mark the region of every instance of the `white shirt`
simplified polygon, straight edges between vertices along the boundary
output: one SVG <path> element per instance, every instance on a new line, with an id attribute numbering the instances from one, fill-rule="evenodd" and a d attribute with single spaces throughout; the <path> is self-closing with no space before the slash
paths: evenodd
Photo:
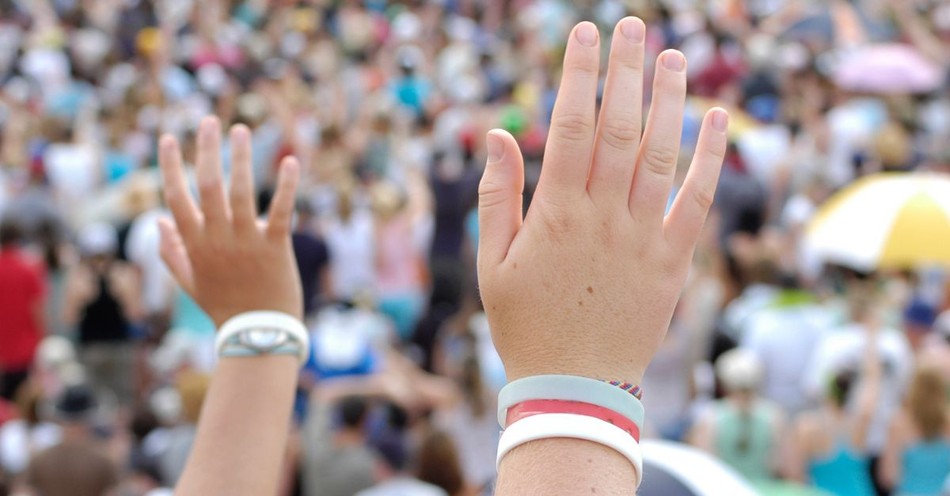
<path id="1" fill-rule="evenodd" d="M 355 496 L 448 496 L 443 490 L 433 485 L 408 477 L 397 477 L 360 492 Z"/>
<path id="2" fill-rule="evenodd" d="M 349 299 L 364 291 L 371 291 L 375 284 L 374 232 L 372 215 L 356 206 L 348 222 L 344 223 L 335 218 L 327 223 L 324 237 L 330 253 L 330 266 L 334 293 L 338 298 Z"/>
<path id="3" fill-rule="evenodd" d="M 144 308 L 150 313 L 156 313 L 166 310 L 170 304 L 172 282 L 171 277 L 160 255 L 160 233 L 158 229 L 157 221 L 165 213 L 161 210 L 155 209 L 139 215 L 130 227 L 126 243 L 126 251 L 128 258 L 142 270 L 142 294 Z"/>
<path id="4" fill-rule="evenodd" d="M 803 366 L 810 361 L 812 354 L 829 330 L 833 328 L 833 320 L 831 312 L 815 304 L 801 304 L 792 306 L 769 307 L 759 311 L 747 319 L 745 330 L 740 342 L 741 346 L 754 352 L 762 362 L 765 370 L 762 393 L 764 397 L 782 406 L 788 413 L 797 413 L 809 407 L 809 401 L 802 386 Z"/>
<path id="5" fill-rule="evenodd" d="M 31 429 L 24 420 L 10 420 L 0 427 L 0 469 L 11 474 L 18 474 L 26 470 L 33 455 L 53 446 L 59 443 L 62 435 L 60 427 L 49 423 L 41 423 Z"/>
<path id="6" fill-rule="evenodd" d="M 870 424 L 867 442 L 868 448 L 872 453 L 879 453 L 886 441 L 888 425 L 893 414 L 899 406 L 910 379 L 913 369 L 914 358 L 907 340 L 901 332 L 893 329 L 886 329 L 879 334 L 877 344 L 879 354 L 884 364 L 884 373 L 878 403 Z M 817 399 L 824 395 L 828 382 L 833 375 L 848 368 L 859 372 L 867 345 L 867 332 L 862 325 L 851 324 L 828 333 L 819 345 L 804 371 L 804 389 L 810 397 Z"/>

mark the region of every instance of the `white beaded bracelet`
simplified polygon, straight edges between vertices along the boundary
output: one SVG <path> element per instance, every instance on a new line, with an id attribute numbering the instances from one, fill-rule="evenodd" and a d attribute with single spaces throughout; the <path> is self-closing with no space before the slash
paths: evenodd
<path id="1" fill-rule="evenodd" d="M 307 328 L 300 320 L 293 316 L 285 313 L 273 311 L 252 311 L 239 314 L 227 320 L 222 326 L 216 337 L 215 344 L 216 353 L 220 356 L 232 337 L 241 332 L 249 330 L 279 330 L 287 332 L 295 340 L 300 344 L 298 359 L 302 365 L 308 360 L 310 352 L 310 337 Z"/>
<path id="2" fill-rule="evenodd" d="M 614 425 L 597 418 L 584 415 L 556 413 L 534 415 L 518 420 L 504 430 L 499 442 L 496 465 L 500 467 L 501 461 L 513 448 L 532 441 L 553 438 L 571 438 L 591 441 L 611 448 L 623 455 L 634 465 L 636 476 L 636 486 L 639 487 L 642 476 L 642 454 L 638 443 L 631 435 Z"/>

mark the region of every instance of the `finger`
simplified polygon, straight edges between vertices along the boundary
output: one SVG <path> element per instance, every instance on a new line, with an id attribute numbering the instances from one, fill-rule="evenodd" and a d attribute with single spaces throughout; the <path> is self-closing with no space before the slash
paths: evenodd
<path id="1" fill-rule="evenodd" d="M 698 240 L 704 223 L 714 198 L 727 145 L 728 113 L 719 107 L 709 111 L 704 118 L 694 156 L 684 184 L 677 196 L 671 210 L 664 223 L 664 231 L 669 244 L 676 249 L 684 249 L 691 253 Z"/>
<path id="2" fill-rule="evenodd" d="M 221 136 L 220 121 L 215 117 L 205 117 L 199 126 L 198 139 L 196 173 L 201 206 L 207 231 L 214 236 L 219 236 L 230 232 L 230 210 L 226 199 L 221 162 Z"/>
<path id="3" fill-rule="evenodd" d="M 267 228 L 267 235 L 273 239 L 287 238 L 290 234 L 292 218 L 294 212 L 296 189 L 299 178 L 299 163 L 294 157 L 286 157 L 280 167 L 277 187 L 270 207 Z"/>
<path id="4" fill-rule="evenodd" d="M 505 259 L 511 244 L 522 223 L 522 196 L 524 184 L 524 169 L 522 155 L 515 139 L 507 132 L 497 129 L 489 132 L 487 136 L 488 161 L 479 186 L 478 219 L 479 223 L 478 264 L 485 266 L 495 266 Z"/>
<path id="5" fill-rule="evenodd" d="M 165 202 L 169 208 L 182 235 L 187 240 L 192 240 L 199 232 L 202 221 L 200 213 L 191 196 L 183 168 L 180 150 L 177 140 L 168 134 L 161 138 L 159 146 L 159 160 L 162 177 Z"/>
<path id="6" fill-rule="evenodd" d="M 630 195 L 630 208 L 633 216 L 643 221 L 654 222 L 659 226 L 662 221 L 672 186 L 682 130 L 686 88 L 686 60 L 680 52 L 673 50 L 668 50 L 659 55 L 653 89 L 653 99 L 639 153 Z"/>
<path id="7" fill-rule="evenodd" d="M 629 17 L 619 21 L 614 32 L 598 126 L 597 136 L 588 185 L 588 191 L 593 199 L 617 200 L 626 204 L 631 186 L 642 127 L 643 73 L 645 24 L 639 18 Z"/>
<path id="8" fill-rule="evenodd" d="M 160 236 L 160 255 L 171 273 L 178 283 L 187 293 L 192 294 L 194 285 L 193 272 L 186 248 L 180 235 L 174 224 L 169 219 L 163 218 L 158 221 Z"/>
<path id="9" fill-rule="evenodd" d="M 254 189 L 251 168 L 251 154 L 250 131 L 245 125 L 238 125 L 233 127 L 230 134 L 231 154 L 230 203 L 235 229 L 239 231 L 253 231 L 256 227 L 256 206 L 254 200 Z"/>
<path id="10" fill-rule="evenodd" d="M 568 199 L 585 191 L 595 128 L 595 104 L 599 74 L 599 36 L 596 26 L 589 22 L 581 22 L 574 28 L 568 42 L 564 59 L 562 78 L 553 112 L 550 130 L 545 150 L 545 158 L 537 194 L 551 200 Z"/>

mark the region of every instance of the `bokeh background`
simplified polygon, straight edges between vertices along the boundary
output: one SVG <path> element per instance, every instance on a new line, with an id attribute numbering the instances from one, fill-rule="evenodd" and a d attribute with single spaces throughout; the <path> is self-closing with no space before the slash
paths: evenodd
<path id="1" fill-rule="evenodd" d="M 0 494 L 71 495 L 168 495 L 187 458 L 214 358 L 212 322 L 173 282 L 159 257 L 156 219 L 167 214 L 161 202 L 155 142 L 163 132 L 180 138 L 189 164 L 197 122 L 208 113 L 252 128 L 260 209 L 265 213 L 281 158 L 295 154 L 304 166 L 293 237 L 315 352 L 302 372 L 280 495 L 490 494 L 495 474 L 495 396 L 505 379 L 476 290 L 477 184 L 485 161 L 484 132 L 499 126 L 516 136 L 526 156 L 528 201 L 537 181 L 567 33 L 581 19 L 599 25 L 605 50 L 615 22 L 629 14 L 647 22 L 647 82 L 658 52 L 677 47 L 688 57 L 689 92 L 677 182 L 686 170 L 703 113 L 714 105 L 731 110 L 732 124 L 720 190 L 666 341 L 643 382 L 649 442 L 643 494 L 714 494 L 728 482 L 753 494 L 939 495 L 950 472 L 950 278 L 950 3 L 937 0 L 585 0 L 417 0 L 0 0 Z M 677 453 L 712 455 L 694 466 Z"/>

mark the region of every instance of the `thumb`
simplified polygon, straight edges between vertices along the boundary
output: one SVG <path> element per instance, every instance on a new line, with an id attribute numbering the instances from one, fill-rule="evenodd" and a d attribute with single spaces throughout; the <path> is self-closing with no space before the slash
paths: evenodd
<path id="1" fill-rule="evenodd" d="M 494 129 L 487 134 L 488 161 L 479 186 L 478 218 L 479 222 L 479 235 L 478 262 L 480 266 L 495 266 L 505 259 L 510 245 L 522 223 L 522 196 L 524 185 L 524 168 L 522 155 L 515 139 L 506 131 Z"/>

